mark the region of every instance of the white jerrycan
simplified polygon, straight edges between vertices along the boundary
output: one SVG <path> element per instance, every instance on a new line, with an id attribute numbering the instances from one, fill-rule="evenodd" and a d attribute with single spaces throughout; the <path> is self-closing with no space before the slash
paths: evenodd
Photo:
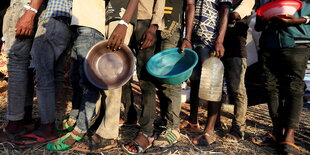
<path id="1" fill-rule="evenodd" d="M 212 52 L 210 57 L 204 62 L 203 61 L 202 67 L 200 83 L 199 90 L 199 98 L 208 101 L 221 101 L 223 84 L 224 66 L 220 59 L 216 57 L 215 56 L 215 52 Z"/>

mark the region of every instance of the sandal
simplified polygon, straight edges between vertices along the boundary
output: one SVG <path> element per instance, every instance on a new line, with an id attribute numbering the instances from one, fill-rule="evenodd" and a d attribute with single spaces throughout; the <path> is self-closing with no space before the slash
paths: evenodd
<path id="1" fill-rule="evenodd" d="M 67 150 L 73 147 L 70 145 L 66 145 L 68 144 L 63 143 L 64 140 L 70 137 L 74 139 L 76 141 L 74 142 L 79 141 L 84 137 L 80 137 L 74 134 L 72 133 L 74 132 L 70 132 L 65 135 L 59 138 L 55 141 L 51 143 L 49 143 L 46 145 L 46 149 L 52 151 L 62 151 Z"/>
<path id="2" fill-rule="evenodd" d="M 117 146 L 118 145 L 117 140 L 113 139 L 107 139 L 103 138 L 97 134 L 94 134 L 94 135 L 88 138 L 84 138 L 83 141 L 79 142 L 74 144 L 74 147 L 70 150 L 73 150 L 85 153 L 98 153 L 112 148 Z"/>
<path id="3" fill-rule="evenodd" d="M 297 155 L 301 154 L 301 150 L 298 146 L 291 142 L 282 142 L 280 143 L 281 147 L 281 148 L 284 154 L 292 154 Z"/>
<path id="4" fill-rule="evenodd" d="M 243 137 L 238 134 L 239 133 L 234 132 L 230 132 L 228 133 L 223 137 L 223 141 L 227 142 L 236 143 L 237 143 L 241 140 L 243 140 Z"/>
<path id="5" fill-rule="evenodd" d="M 62 123 L 61 127 L 57 127 L 57 129 L 56 127 L 57 131 L 66 131 L 70 132 L 74 130 L 73 129 L 75 128 L 75 125 L 71 126 L 68 124 L 69 119 L 68 121 L 68 119 L 64 119 Z"/>
<path id="6" fill-rule="evenodd" d="M 0 129 L 0 143 L 4 142 L 8 142 L 14 139 L 15 137 L 20 136 L 26 134 L 26 130 L 24 128 L 23 130 L 19 132 L 14 134 L 8 132 L 8 130 L 7 132 L 5 128 L 1 128 L 3 129 Z"/>
<path id="7" fill-rule="evenodd" d="M 46 138 L 36 134 L 36 133 L 33 132 L 33 133 L 28 134 L 20 136 L 21 137 L 16 137 L 13 141 L 12 139 L 12 143 L 17 144 L 15 145 L 19 148 L 25 148 L 32 147 L 34 145 L 46 143 L 53 140 L 57 138 L 58 137 L 52 137 Z"/>
<path id="8" fill-rule="evenodd" d="M 191 131 L 195 131 L 196 132 L 201 130 L 201 128 L 199 124 L 200 123 L 194 124 L 190 123 L 189 121 L 184 121 L 186 122 L 183 122 L 180 126 L 181 131 L 183 129 Z"/>
<path id="9" fill-rule="evenodd" d="M 154 141 L 154 146 L 163 147 L 170 147 L 174 144 L 180 139 L 180 135 L 179 131 L 170 129 L 167 130 L 160 134 L 159 138 Z"/>
<path id="10" fill-rule="evenodd" d="M 264 136 L 259 138 L 255 137 L 252 137 L 252 141 L 251 139 L 252 143 L 253 143 L 260 146 L 274 146 L 278 145 L 278 141 L 276 137 L 270 132 L 268 133 Z"/>
<path id="11" fill-rule="evenodd" d="M 126 153 L 131 154 L 136 154 L 143 153 L 152 146 L 152 143 L 154 139 L 151 137 L 150 137 L 142 132 L 139 132 L 136 138 L 130 142 L 129 142 L 126 144 L 122 145 L 122 148 Z M 137 152 L 130 151 L 126 146 L 127 146 L 130 148 L 136 147 L 135 148 Z"/>
<path id="12" fill-rule="evenodd" d="M 192 140 L 192 143 L 196 145 L 205 146 L 213 144 L 216 140 L 216 136 L 214 133 L 213 135 L 206 133 L 204 133 L 200 135 Z"/>

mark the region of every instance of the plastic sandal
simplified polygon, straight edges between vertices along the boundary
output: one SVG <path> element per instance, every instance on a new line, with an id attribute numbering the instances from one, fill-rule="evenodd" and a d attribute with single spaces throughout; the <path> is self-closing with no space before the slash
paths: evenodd
<path id="1" fill-rule="evenodd" d="M 192 131 L 200 131 L 201 129 L 200 125 L 198 124 L 200 123 L 194 124 L 190 123 L 189 121 L 184 121 L 186 122 L 183 122 L 180 126 L 181 131 L 182 129 Z"/>
<path id="2" fill-rule="evenodd" d="M 260 137 L 253 137 L 251 141 L 253 142 L 251 143 L 253 143 L 260 146 L 275 146 L 279 144 L 276 137 L 271 133 L 270 132 L 268 133 L 264 136 Z"/>
<path id="3" fill-rule="evenodd" d="M 20 136 L 26 134 L 26 130 L 25 129 L 15 134 L 10 134 L 12 133 L 7 132 L 5 128 L 1 128 L 3 129 L 0 129 L 0 143 L 4 142 L 8 142 L 14 139 L 15 137 Z"/>
<path id="4" fill-rule="evenodd" d="M 74 144 L 74 147 L 70 150 L 72 150 L 84 153 L 98 153 L 115 147 L 119 144 L 118 143 L 116 139 L 107 139 L 103 138 L 100 136 L 96 134 L 95 134 L 90 137 L 87 137 L 80 141 Z"/>
<path id="5" fill-rule="evenodd" d="M 66 131 L 70 132 L 73 131 L 74 127 L 75 129 L 75 125 L 73 126 L 69 126 L 68 123 L 68 119 L 64 119 L 62 123 L 62 126 L 61 127 L 57 127 L 57 131 Z"/>
<path id="6" fill-rule="evenodd" d="M 280 144 L 282 148 L 283 153 L 285 154 L 289 153 L 290 154 L 298 155 L 301 154 L 301 150 L 298 146 L 291 142 L 281 142 Z"/>
<path id="7" fill-rule="evenodd" d="M 180 139 L 180 135 L 179 131 L 170 129 L 169 129 L 165 131 L 159 136 L 159 138 L 158 139 L 154 141 L 154 146 L 163 147 L 170 147 L 174 144 Z"/>
<path id="8" fill-rule="evenodd" d="M 137 154 L 144 153 L 145 151 L 151 147 L 152 147 L 152 142 L 149 141 L 149 136 L 141 132 L 139 132 L 136 138 L 130 142 L 123 145 L 122 144 L 122 148 L 126 153 L 130 154 L 134 155 L 132 154 Z M 128 150 L 125 146 L 126 145 L 132 146 L 134 145 L 135 149 L 136 147 L 137 152 L 133 152 Z M 145 145 L 146 141 L 149 144 Z M 141 137 L 138 139 L 139 136 L 143 136 Z M 141 138 L 143 137 L 144 139 L 142 140 Z M 153 139 L 150 140 L 153 141 Z"/>
<path id="9" fill-rule="evenodd" d="M 75 141 L 79 141 L 83 138 L 81 137 L 80 137 L 76 135 L 75 135 L 71 132 L 69 133 L 68 133 L 60 138 L 56 141 L 51 143 L 49 143 L 46 145 L 46 149 L 52 151 L 62 151 L 67 150 L 73 147 L 71 146 L 70 146 L 66 144 L 63 143 L 64 140 L 71 136 L 72 136 L 73 139 L 75 139 Z"/>

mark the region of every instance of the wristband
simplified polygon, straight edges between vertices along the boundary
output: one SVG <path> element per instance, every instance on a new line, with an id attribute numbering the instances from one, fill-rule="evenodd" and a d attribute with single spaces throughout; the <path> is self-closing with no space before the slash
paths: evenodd
<path id="1" fill-rule="evenodd" d="M 189 42 L 191 44 L 192 44 L 190 40 L 186 38 L 183 38 L 183 40 L 185 40 Z"/>
<path id="2" fill-rule="evenodd" d="M 302 17 L 306 19 L 306 22 L 303 24 L 308 24 L 310 21 L 310 17 L 308 16 L 304 16 Z"/>
<path id="3" fill-rule="evenodd" d="M 26 4 L 25 3 L 24 8 L 26 8 L 26 10 L 29 10 L 34 12 L 35 13 L 39 12 L 38 11 L 30 6 Z"/>
<path id="4" fill-rule="evenodd" d="M 127 27 L 130 25 L 123 20 L 120 20 L 118 24 L 125 25 Z"/>

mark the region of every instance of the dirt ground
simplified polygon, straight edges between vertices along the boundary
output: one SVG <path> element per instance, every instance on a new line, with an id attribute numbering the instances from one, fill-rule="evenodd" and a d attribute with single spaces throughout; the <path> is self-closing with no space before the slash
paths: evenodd
<path id="1" fill-rule="evenodd" d="M 198 147 L 192 144 L 190 140 L 200 133 L 182 131 L 181 141 L 169 148 L 161 148 L 153 147 L 147 150 L 146 154 L 166 154 L 173 155 L 180 154 L 184 155 L 201 154 L 276 154 L 276 149 L 269 147 L 260 147 L 254 144 L 250 141 L 252 137 L 262 136 L 272 129 L 271 122 L 266 103 L 248 107 L 247 118 L 247 122 L 246 135 L 245 139 L 238 143 L 229 143 L 223 142 L 221 137 L 227 132 L 231 124 L 232 115 L 231 110 L 223 109 L 221 119 L 221 129 L 217 130 L 218 140 L 217 142 L 209 146 Z M 305 103 L 305 106 L 302 111 L 300 127 L 296 134 L 296 144 L 302 148 L 302 154 L 310 154 L 310 114 L 309 103 Z M 10 143 L 0 143 L 0 155 L 5 154 L 81 154 L 73 151 L 53 152 L 45 150 L 44 145 L 38 145 L 25 149 L 17 149 Z M 72 92 L 70 87 L 66 85 L 65 90 L 64 103 L 57 105 L 57 122 L 59 123 L 62 119 L 66 118 L 71 107 L 71 103 L 70 100 Z M 5 125 L 6 122 L 5 115 L 7 103 L 7 83 L 4 79 L 0 79 L 0 127 Z M 134 137 L 138 129 L 137 125 L 132 127 L 121 127 L 120 129 L 119 144 L 123 144 Z M 202 105 L 199 111 L 199 121 L 201 125 L 205 124 L 207 113 L 206 106 Z M 140 109 L 140 93 L 138 85 L 133 85 L 135 96 L 136 109 Z M 189 115 L 189 103 L 182 103 L 181 121 L 183 122 L 185 118 Z M 101 154 L 125 154 L 119 145 L 119 147 L 100 153 Z M 34 116 L 38 118 L 37 104 L 34 104 Z"/>

